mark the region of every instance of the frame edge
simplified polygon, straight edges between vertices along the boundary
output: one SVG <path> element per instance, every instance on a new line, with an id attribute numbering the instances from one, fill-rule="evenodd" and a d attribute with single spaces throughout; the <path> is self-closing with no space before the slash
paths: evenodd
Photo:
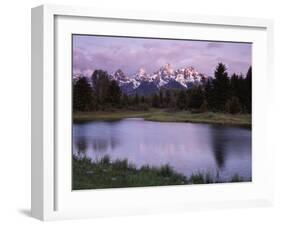
<path id="1" fill-rule="evenodd" d="M 31 13 L 31 62 L 32 62 L 31 67 L 31 215 L 38 219 L 43 220 L 43 214 L 44 210 L 43 205 L 43 191 L 44 193 L 43 185 L 44 187 L 43 167 L 44 163 L 43 158 L 43 66 L 43 44 L 44 40 L 43 27 L 43 6 L 39 6 L 35 8 L 32 8 Z"/>

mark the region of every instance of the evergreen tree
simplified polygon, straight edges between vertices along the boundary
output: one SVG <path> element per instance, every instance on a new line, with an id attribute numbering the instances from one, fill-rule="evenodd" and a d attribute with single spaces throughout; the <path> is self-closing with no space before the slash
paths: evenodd
<path id="1" fill-rule="evenodd" d="M 213 104 L 215 109 L 216 109 L 219 111 L 223 111 L 225 107 L 225 104 L 230 95 L 230 84 L 228 76 L 226 67 L 224 64 L 220 63 L 219 63 L 215 71 L 215 77 L 213 81 L 213 99 L 214 103 Z"/>
<path id="2" fill-rule="evenodd" d="M 212 79 L 208 79 L 206 83 L 205 84 L 205 100 L 207 101 L 208 105 L 209 108 L 212 109 L 214 105 L 215 99 L 214 101 L 213 90 Z"/>
<path id="3" fill-rule="evenodd" d="M 159 94 L 159 103 L 160 107 L 163 107 L 164 103 L 163 91 L 160 89 Z"/>
<path id="4" fill-rule="evenodd" d="M 240 113 L 241 111 L 241 105 L 238 98 L 237 97 L 233 97 L 227 101 L 225 105 L 225 108 L 226 112 L 233 114 Z"/>
<path id="5" fill-rule="evenodd" d="M 166 107 L 170 107 L 171 105 L 171 93 L 169 89 L 168 88 L 165 92 L 165 103 Z"/>
<path id="6" fill-rule="evenodd" d="M 182 110 L 187 108 L 186 104 L 187 102 L 187 96 L 185 91 L 184 90 L 180 90 L 179 94 L 178 95 L 176 104 L 178 109 Z"/>
<path id="7" fill-rule="evenodd" d="M 109 85 L 108 92 L 108 96 L 107 98 L 108 102 L 112 103 L 114 105 L 119 105 L 120 103 L 121 94 L 121 90 L 116 81 L 114 80 L 112 80 Z"/>
<path id="8" fill-rule="evenodd" d="M 230 80 L 230 84 L 231 96 L 234 96 L 239 97 L 240 94 L 239 93 L 241 90 L 241 82 L 239 76 L 234 73 L 231 77 Z"/>
<path id="9" fill-rule="evenodd" d="M 110 83 L 109 77 L 107 72 L 102 70 L 95 70 L 92 75 L 91 77 L 93 90 L 94 90 L 94 94 L 95 94 L 97 98 L 99 103 L 102 105 L 106 103 L 109 100 L 108 95 Z"/>
<path id="10" fill-rule="evenodd" d="M 201 113 L 206 112 L 208 111 L 208 104 L 206 100 L 204 100 L 200 107 L 200 112 L 203 112 Z"/>
<path id="11" fill-rule="evenodd" d="M 88 111 L 94 109 L 95 105 L 92 89 L 90 85 L 85 77 L 80 77 L 73 85 L 73 110 L 76 111 Z"/>
<path id="12" fill-rule="evenodd" d="M 139 96 L 136 92 L 134 100 L 134 104 L 137 105 L 139 104 Z"/>
<path id="13" fill-rule="evenodd" d="M 158 97 L 157 93 L 155 93 L 152 98 L 152 107 L 157 108 L 159 107 L 159 95 Z"/>
<path id="14" fill-rule="evenodd" d="M 252 111 L 252 67 L 250 66 L 246 75 L 246 81 L 245 79 L 246 87 L 246 104 L 245 102 L 247 112 L 251 113 Z"/>
<path id="15" fill-rule="evenodd" d="M 202 89 L 200 85 L 199 87 L 194 87 L 190 90 L 189 95 L 189 106 L 190 108 L 199 109 L 202 104 L 204 100 L 204 94 Z"/>
<path id="16" fill-rule="evenodd" d="M 145 97 L 143 96 L 141 96 L 141 103 L 145 103 Z"/>
<path id="17" fill-rule="evenodd" d="M 127 94 L 123 94 L 122 97 L 122 105 L 126 107 L 127 106 L 129 105 L 129 98 Z"/>

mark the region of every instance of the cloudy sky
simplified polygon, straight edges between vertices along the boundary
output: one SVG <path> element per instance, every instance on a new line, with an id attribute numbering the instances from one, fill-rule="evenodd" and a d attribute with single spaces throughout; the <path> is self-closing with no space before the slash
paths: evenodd
<path id="1" fill-rule="evenodd" d="M 93 70 L 98 69 L 106 70 L 110 73 L 114 73 L 117 69 L 121 69 L 126 75 L 134 75 L 140 68 L 144 68 L 149 73 L 153 73 L 166 63 L 170 63 L 174 69 L 191 66 L 195 67 L 198 71 L 207 75 L 212 76 L 216 66 L 219 62 L 223 62 L 227 66 L 229 74 L 236 73 L 246 73 L 251 63 L 252 45 L 247 43 L 214 42 L 204 41 L 182 40 L 148 39 L 140 38 L 111 37 L 82 35 L 73 35 L 73 74 L 82 74 L 88 76 L 92 74 Z"/>

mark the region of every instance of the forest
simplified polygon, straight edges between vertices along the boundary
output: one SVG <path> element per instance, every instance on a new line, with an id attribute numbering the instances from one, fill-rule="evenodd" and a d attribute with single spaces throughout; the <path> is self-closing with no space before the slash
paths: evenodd
<path id="1" fill-rule="evenodd" d="M 236 74 L 228 75 L 226 66 L 222 63 L 218 63 L 213 76 L 209 77 L 205 82 L 199 85 L 195 85 L 191 88 L 187 89 L 161 89 L 156 93 L 149 95 L 140 95 L 136 93 L 133 95 L 127 95 L 123 93 L 117 82 L 109 79 L 109 75 L 106 71 L 100 70 L 95 70 L 90 79 L 82 76 L 75 80 L 73 78 L 73 112 L 80 112 L 110 111 L 118 109 L 135 110 L 147 111 L 151 108 L 168 109 L 179 111 L 187 110 L 193 113 L 214 112 L 237 114 L 251 114 L 252 109 L 251 105 L 252 93 L 252 68 L 250 67 L 245 75 L 241 74 Z"/>

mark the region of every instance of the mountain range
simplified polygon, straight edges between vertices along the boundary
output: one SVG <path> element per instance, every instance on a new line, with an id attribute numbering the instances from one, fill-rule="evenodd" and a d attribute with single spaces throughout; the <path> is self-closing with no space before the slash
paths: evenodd
<path id="1" fill-rule="evenodd" d="M 187 89 L 193 86 L 203 84 L 209 78 L 203 74 L 198 72 L 195 68 L 191 67 L 182 68 L 174 70 L 170 64 L 166 64 L 158 70 L 152 74 L 147 73 L 145 69 L 141 68 L 134 76 L 126 76 L 120 68 L 114 74 L 110 75 L 110 79 L 116 80 L 119 86 L 124 93 L 131 95 L 137 93 L 140 95 L 148 95 L 156 92 L 163 88 L 164 89 Z"/>
<path id="2" fill-rule="evenodd" d="M 138 94 L 141 95 L 149 95 L 154 93 L 162 89 L 186 89 L 190 88 L 195 85 L 199 85 L 203 84 L 207 81 L 209 77 L 203 74 L 198 72 L 195 68 L 191 67 L 182 68 L 174 70 L 170 64 L 166 64 L 155 72 L 151 74 L 147 73 L 144 68 L 140 68 L 136 74 L 128 76 L 120 68 L 114 73 L 109 75 L 109 79 L 117 82 L 123 93 L 130 95 Z M 72 78 L 75 79 L 81 76 L 77 75 Z"/>

